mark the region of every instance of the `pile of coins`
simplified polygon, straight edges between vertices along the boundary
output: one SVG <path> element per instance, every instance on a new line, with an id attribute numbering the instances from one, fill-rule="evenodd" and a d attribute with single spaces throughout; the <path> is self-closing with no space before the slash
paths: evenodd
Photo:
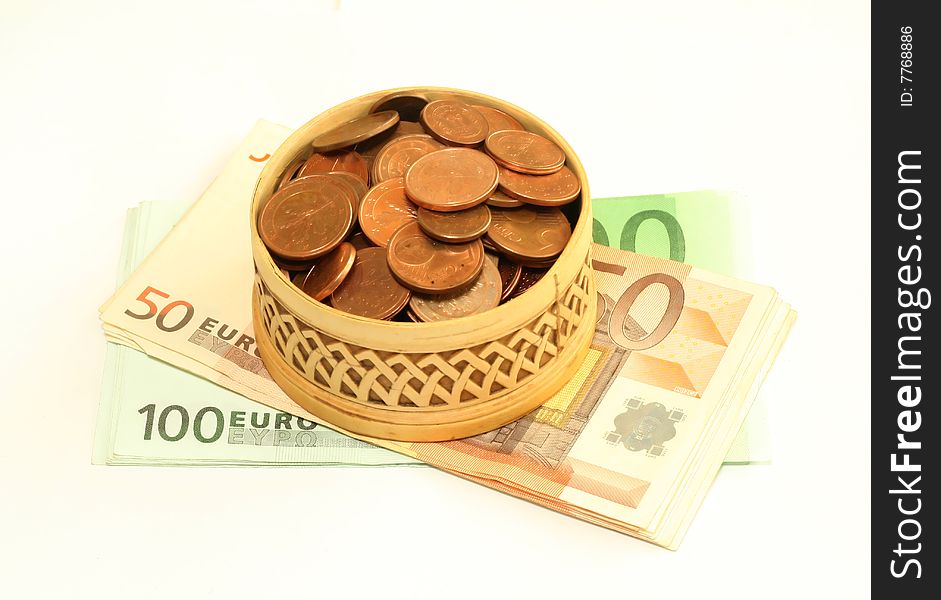
<path id="1" fill-rule="evenodd" d="M 516 119 L 500 110 L 451 98 L 431 101 L 415 93 L 395 93 L 376 101 L 367 115 L 348 121 L 314 138 L 309 152 L 297 158 L 283 171 L 275 192 L 259 214 L 258 231 L 274 260 L 293 283 L 311 297 L 350 314 L 376 319 L 430 322 L 477 314 L 520 296 L 541 278 L 568 244 L 572 225 L 560 207 L 578 200 L 581 190 L 577 176 L 565 166 L 565 152 L 551 141 L 524 128 Z"/>

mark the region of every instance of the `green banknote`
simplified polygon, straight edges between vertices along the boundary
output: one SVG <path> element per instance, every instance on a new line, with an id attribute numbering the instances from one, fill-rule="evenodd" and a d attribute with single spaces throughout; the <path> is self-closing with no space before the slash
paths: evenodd
<path id="1" fill-rule="evenodd" d="M 714 272 L 741 277 L 747 276 L 750 243 L 746 235 L 747 227 L 735 225 L 748 206 L 733 194 L 720 191 L 705 190 L 672 194 L 598 198 L 592 200 L 593 226 L 593 239 L 596 243 L 653 256 L 684 262 Z M 760 395 L 755 401 L 744 424 L 725 459 L 725 464 L 759 463 L 771 461 L 771 450 L 767 403 Z"/>
<path id="2" fill-rule="evenodd" d="M 323 465 L 375 466 L 390 465 L 421 465 L 416 460 L 343 435 L 295 416 L 256 403 L 226 389 L 121 345 L 108 342 L 92 461 L 97 464 L 204 465 Z M 183 215 L 188 205 L 170 202 L 149 202 L 128 210 L 119 269 L 119 283 L 125 279 Z"/>

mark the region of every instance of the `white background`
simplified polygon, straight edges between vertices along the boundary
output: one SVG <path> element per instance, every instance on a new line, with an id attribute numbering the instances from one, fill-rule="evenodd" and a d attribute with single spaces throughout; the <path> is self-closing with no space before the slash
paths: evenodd
<path id="1" fill-rule="evenodd" d="M 333 593 L 357 597 L 607 597 L 858 598 L 869 590 L 870 494 L 870 120 L 869 3 L 819 1 L 638 3 L 394 2 L 4 2 L 0 3 L 0 147 L 3 188 L 3 323 L 0 431 L 0 589 L 64 597 L 315 597 Z M 193 199 L 201 193 L 257 117 L 296 126 L 336 103 L 368 91 L 413 84 L 456 86 L 499 96 L 537 113 L 567 137 L 588 169 L 595 197 L 729 187 L 749 194 L 752 279 L 774 285 L 801 316 L 762 393 L 771 400 L 774 464 L 723 469 L 682 547 L 674 553 L 521 502 L 431 469 L 197 469 L 92 467 L 90 455 L 104 347 L 95 309 L 112 292 L 125 208 L 143 200 Z"/>

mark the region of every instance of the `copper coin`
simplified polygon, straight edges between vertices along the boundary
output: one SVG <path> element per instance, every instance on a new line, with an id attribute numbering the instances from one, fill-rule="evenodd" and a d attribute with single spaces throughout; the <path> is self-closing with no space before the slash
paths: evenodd
<path id="1" fill-rule="evenodd" d="M 405 314 L 409 320 L 413 322 L 418 323 L 422 322 L 418 317 L 410 308 L 406 308 L 405 313 Z"/>
<path id="2" fill-rule="evenodd" d="M 524 267 L 536 269 L 549 269 L 556 261 L 556 257 L 544 260 L 534 260 L 529 258 L 516 255 L 509 255 L 508 253 L 507 258 L 519 262 Z"/>
<path id="3" fill-rule="evenodd" d="M 258 224 L 259 235 L 271 252 L 288 261 L 301 261 L 313 259 L 328 253 L 345 239 L 353 225 L 353 208 L 355 200 L 351 188 L 340 183 L 336 178 L 324 175 L 315 175 L 292 183 L 273 195 L 261 211 Z"/>
<path id="4" fill-rule="evenodd" d="M 304 157 L 299 157 L 291 163 L 288 166 L 283 172 L 278 184 L 276 190 L 280 190 L 297 177 L 300 170 L 306 161 Z"/>
<path id="5" fill-rule="evenodd" d="M 429 236 L 437 240 L 450 243 L 458 243 L 467 242 L 481 237 L 488 230 L 491 220 L 490 211 L 486 205 L 480 205 L 466 210 L 445 213 L 419 208 L 418 213 L 418 222 L 424 232 Z"/>
<path id="6" fill-rule="evenodd" d="M 371 247 L 376 247 L 361 230 L 353 234 L 349 237 L 348 242 L 353 245 L 356 250 L 360 250 Z"/>
<path id="7" fill-rule="evenodd" d="M 358 153 L 352 150 L 339 151 L 324 153 L 319 152 L 312 154 L 301 168 L 297 176 L 302 177 L 313 174 L 345 171 L 353 174 L 362 179 L 364 183 L 368 183 L 369 172 L 366 160 Z"/>
<path id="8" fill-rule="evenodd" d="M 351 173 L 343 171 L 335 171 L 337 172 L 321 173 L 299 177 L 290 182 L 285 188 L 301 183 L 305 183 L 308 179 L 327 176 L 333 178 L 342 186 L 348 190 L 350 199 L 353 203 L 354 219 L 354 229 L 356 225 L 356 212 L 362 197 L 368 188 L 364 182 L 357 176 Z"/>
<path id="9" fill-rule="evenodd" d="M 483 246 L 479 240 L 461 244 L 453 244 L 438 242 L 424 234 L 417 222 L 410 222 L 398 229 L 392 237 L 387 248 L 387 256 L 390 270 L 403 285 L 415 291 L 431 294 L 447 293 L 466 287 L 474 281 L 483 267 L 484 259 Z"/>
<path id="10" fill-rule="evenodd" d="M 402 120 L 411 121 L 417 121 L 420 117 L 422 109 L 428 104 L 428 99 L 421 95 L 411 92 L 395 92 L 382 97 L 376 101 L 369 111 L 371 113 L 391 110 L 397 112 Z"/>
<path id="11" fill-rule="evenodd" d="M 463 148 L 447 148 L 426 155 L 418 159 L 408 171 L 405 177 L 406 193 L 413 202 L 427 209 L 445 212 L 467 209 L 482 203 L 492 195 L 497 185 L 499 173 L 496 163 L 487 155 L 476 150 Z"/>
<path id="12" fill-rule="evenodd" d="M 348 171 L 331 171 L 324 174 L 331 176 L 337 177 L 349 183 L 360 197 L 364 195 L 368 191 L 369 187 L 365 181 L 360 177 Z"/>
<path id="13" fill-rule="evenodd" d="M 331 295 L 331 304 L 334 308 L 351 314 L 375 319 L 384 320 L 392 318 L 407 304 L 410 297 L 410 291 L 399 283 L 392 274 L 387 263 L 385 248 L 366 248 L 357 252 L 350 272 L 340 285 Z"/>
<path id="14" fill-rule="evenodd" d="M 495 246 L 493 244 L 486 235 L 479 239 L 484 247 L 487 251 L 499 254 L 500 250 Z"/>
<path id="15" fill-rule="evenodd" d="M 461 146 L 474 146 L 484 141 L 489 131 L 488 123 L 481 113 L 466 103 L 456 100 L 437 100 L 429 103 L 422 111 L 420 122 L 431 135 L 445 144 Z"/>
<path id="16" fill-rule="evenodd" d="M 321 301 L 328 297 L 342 282 L 351 270 L 356 254 L 355 246 L 345 241 L 328 254 L 322 257 L 310 268 L 301 281 L 299 287 L 315 300 Z"/>
<path id="17" fill-rule="evenodd" d="M 420 134 L 425 135 L 427 134 L 424 128 L 417 119 L 413 120 L 404 120 L 399 122 L 391 131 L 393 137 L 401 137 L 407 135 L 416 135 Z"/>
<path id="18" fill-rule="evenodd" d="M 501 252 L 535 261 L 549 259 L 559 255 L 568 242 L 572 232 L 569 222 L 559 209 L 526 206 L 513 209 L 491 209 L 492 220 L 486 236 Z"/>
<path id="19" fill-rule="evenodd" d="M 563 167 L 565 160 L 565 154 L 555 143 L 537 134 L 526 131 L 503 130 L 492 133 L 486 139 L 485 148 L 498 164 L 514 171 L 534 175 L 547 175 L 557 172 Z"/>
<path id="20" fill-rule="evenodd" d="M 277 256 L 277 255 L 272 254 L 272 258 L 276 265 L 283 271 L 288 271 L 293 274 L 308 271 L 313 262 L 312 260 L 300 261 L 289 261 Z M 290 280 L 294 275 L 288 275 Z"/>
<path id="21" fill-rule="evenodd" d="M 354 190 L 356 201 L 354 208 L 354 217 L 363 198 L 368 190 L 367 184 L 358 176 L 346 171 L 332 171 L 325 174 L 336 177 L 347 183 Z"/>
<path id="22" fill-rule="evenodd" d="M 453 319 L 481 313 L 498 306 L 501 299 L 502 287 L 499 270 L 492 261 L 486 259 L 480 274 L 470 287 L 457 293 L 437 295 L 413 294 L 408 306 L 418 319 L 424 322 L 430 322 Z"/>
<path id="23" fill-rule="evenodd" d="M 559 171 L 550 175 L 529 175 L 515 172 L 500 166 L 500 190 L 510 197 L 520 200 L 526 203 L 544 206 L 557 206 L 566 204 L 576 199 L 580 191 L 580 183 L 574 173 L 564 165 Z"/>
<path id="24" fill-rule="evenodd" d="M 368 139 L 392 128 L 399 120 L 399 114 L 394 111 L 385 111 L 369 114 L 351 120 L 321 134 L 314 138 L 310 145 L 318 152 L 328 152 L 348 147 Z"/>
<path id="25" fill-rule="evenodd" d="M 502 130 L 517 130 L 522 131 L 526 128 L 514 118 L 506 113 L 497 109 L 480 105 L 470 105 L 483 115 L 488 124 L 488 132 L 491 133 Z"/>
<path id="26" fill-rule="evenodd" d="M 548 270 L 542 269 L 523 268 L 519 281 L 516 287 L 510 294 L 509 299 L 513 299 L 518 297 L 524 293 L 539 281 L 545 274 Z"/>
<path id="27" fill-rule="evenodd" d="M 358 221 L 363 232 L 373 244 L 384 248 L 389 245 L 389 241 L 397 229 L 406 224 L 417 220 L 417 207 L 406 197 L 403 178 L 399 177 L 382 182 L 369 190 L 360 205 L 358 213 Z"/>
<path id="28" fill-rule="evenodd" d="M 387 143 L 377 154 L 371 168 L 372 180 L 373 185 L 392 178 L 404 177 L 409 167 L 422 156 L 446 147 L 427 134 L 399 136 Z"/>
<path id="29" fill-rule="evenodd" d="M 514 291 L 519 283 L 523 269 L 522 265 L 501 257 L 498 260 L 498 269 L 501 277 L 502 287 L 501 301 L 506 301 Z"/>
<path id="30" fill-rule="evenodd" d="M 298 260 L 289 260 L 272 253 L 271 256 L 276 265 L 281 269 L 289 271 L 293 274 L 302 271 L 306 272 L 314 262 L 314 259 Z"/>
<path id="31" fill-rule="evenodd" d="M 400 121 L 394 128 L 356 145 L 353 149 L 361 154 L 371 169 L 373 163 L 378 152 L 388 143 L 394 139 L 400 137 L 407 135 L 427 135 L 423 127 L 418 122 Z"/>
<path id="32" fill-rule="evenodd" d="M 487 205 L 500 208 L 513 208 L 523 206 L 523 202 L 510 197 L 499 191 L 495 191 L 486 201 Z"/>

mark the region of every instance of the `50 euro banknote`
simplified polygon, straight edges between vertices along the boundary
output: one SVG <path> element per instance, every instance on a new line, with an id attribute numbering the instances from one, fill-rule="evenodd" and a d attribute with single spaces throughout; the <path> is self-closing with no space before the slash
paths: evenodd
<path id="1" fill-rule="evenodd" d="M 559 511 L 669 547 L 676 547 L 740 427 L 759 386 L 793 320 L 793 313 L 770 288 L 716 275 L 687 264 L 594 245 L 593 259 L 600 311 L 589 355 L 567 387 L 519 421 L 473 438 L 441 443 L 404 443 L 371 439 L 367 441 Z M 155 251 L 100 310 L 108 339 L 130 346 L 274 408 L 317 423 L 321 421 L 298 406 L 274 383 L 258 356 L 251 320 L 252 265 L 249 249 L 248 209 L 260 164 L 233 160 Z M 236 154 L 254 159 L 272 153 L 283 138 L 283 129 L 260 122 Z"/>

